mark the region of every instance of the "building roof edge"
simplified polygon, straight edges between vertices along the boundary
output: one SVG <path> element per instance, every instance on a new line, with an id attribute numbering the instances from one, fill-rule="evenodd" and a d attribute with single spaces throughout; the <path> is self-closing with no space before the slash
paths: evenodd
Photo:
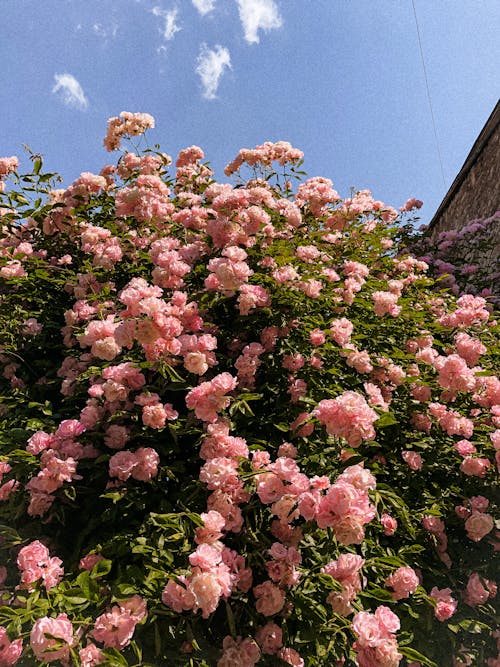
<path id="1" fill-rule="evenodd" d="M 486 146 L 491 136 L 500 122 L 500 100 L 499 100 L 482 129 L 472 147 L 463 165 L 451 185 L 434 215 L 427 228 L 427 232 L 430 232 L 443 213 L 449 205 L 455 194 Z"/>

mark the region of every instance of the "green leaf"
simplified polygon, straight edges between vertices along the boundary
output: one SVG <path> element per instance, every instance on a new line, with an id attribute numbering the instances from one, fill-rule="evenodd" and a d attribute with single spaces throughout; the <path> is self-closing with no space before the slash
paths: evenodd
<path id="1" fill-rule="evenodd" d="M 235 621 L 233 613 L 228 601 L 227 600 L 225 604 L 226 606 L 226 611 L 228 622 L 229 629 L 232 637 L 236 638 L 237 635 Z"/>
<path id="2" fill-rule="evenodd" d="M 126 658 L 116 649 L 112 648 L 102 650 L 106 658 L 105 664 L 111 667 L 129 667 L 129 664 Z"/>
<path id="3" fill-rule="evenodd" d="M 399 423 L 395 416 L 392 412 L 388 411 L 389 412 L 384 412 L 374 424 L 375 428 L 382 428 L 386 426 L 394 425 Z"/>
<path id="4" fill-rule="evenodd" d="M 434 662 L 422 654 L 418 651 L 410 647 L 406 646 L 399 646 L 398 650 L 402 655 L 411 660 L 418 661 L 423 665 L 427 667 L 438 667 L 438 665 Z"/>
<path id="5" fill-rule="evenodd" d="M 103 559 L 96 563 L 92 569 L 90 573 L 90 578 L 95 579 L 101 577 L 107 574 L 111 571 L 112 565 L 112 561 L 107 559 Z"/>

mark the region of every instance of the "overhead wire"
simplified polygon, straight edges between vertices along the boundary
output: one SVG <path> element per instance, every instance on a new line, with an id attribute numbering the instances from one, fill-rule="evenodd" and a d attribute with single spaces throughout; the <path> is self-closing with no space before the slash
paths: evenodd
<path id="1" fill-rule="evenodd" d="M 438 157 L 439 161 L 443 184 L 446 190 L 446 181 L 444 173 L 443 162 L 439 142 L 435 118 L 431 97 L 423 50 L 419 26 L 415 4 L 414 0 L 411 0 L 413 9 L 418 40 L 420 53 L 424 75 L 426 89 L 432 122 Z"/>

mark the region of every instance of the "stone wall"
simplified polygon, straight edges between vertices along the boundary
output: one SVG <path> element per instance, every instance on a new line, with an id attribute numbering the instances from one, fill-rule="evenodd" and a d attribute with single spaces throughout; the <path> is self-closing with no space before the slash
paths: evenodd
<path id="1" fill-rule="evenodd" d="M 473 220 L 459 230 L 453 229 L 444 231 L 433 241 L 429 235 L 415 239 L 414 245 L 411 249 L 412 253 L 429 264 L 430 275 L 440 278 L 440 284 L 449 288 L 457 295 L 466 293 L 479 294 L 487 297 L 490 302 L 496 306 L 500 306 L 500 210 L 494 215 L 487 218 Z"/>
<path id="2" fill-rule="evenodd" d="M 491 216 L 500 208 L 500 101 L 481 132 L 463 166 L 433 218 L 426 233 L 435 241 L 441 232 L 453 229 L 459 230 L 474 220 Z"/>
<path id="3" fill-rule="evenodd" d="M 423 245 L 433 258 L 444 263 L 448 262 L 453 265 L 457 274 L 468 267 L 477 267 L 475 273 L 462 275 L 461 292 L 464 286 L 462 281 L 466 277 L 466 291 L 488 289 L 499 298 L 500 294 L 500 102 L 499 102 L 479 135 L 464 164 L 433 218 L 425 234 L 426 241 Z"/>

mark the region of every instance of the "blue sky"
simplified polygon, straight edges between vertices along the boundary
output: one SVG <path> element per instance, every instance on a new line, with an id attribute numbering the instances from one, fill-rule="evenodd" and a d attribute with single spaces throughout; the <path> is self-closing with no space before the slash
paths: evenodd
<path id="1" fill-rule="evenodd" d="M 107 119 L 125 110 L 148 112 L 156 118 L 156 128 L 149 132 L 150 141 L 174 157 L 179 149 L 194 144 L 200 145 L 223 181 L 222 167 L 243 147 L 283 139 L 304 150 L 306 172 L 331 178 L 340 194 L 347 197 L 351 186 L 371 189 L 375 197 L 399 208 L 410 195 L 423 199 L 422 222 L 429 222 L 500 95 L 500 3 L 496 0 L 415 0 L 445 179 L 443 183 L 426 90 L 411 0 L 43 0 L 1 0 L 0 57 L 2 72 L 0 91 L 0 156 L 18 155 L 27 166 L 21 143 L 44 155 L 47 168 L 62 173 L 66 186 L 83 171 L 96 171 L 114 159 L 102 147 Z"/>

